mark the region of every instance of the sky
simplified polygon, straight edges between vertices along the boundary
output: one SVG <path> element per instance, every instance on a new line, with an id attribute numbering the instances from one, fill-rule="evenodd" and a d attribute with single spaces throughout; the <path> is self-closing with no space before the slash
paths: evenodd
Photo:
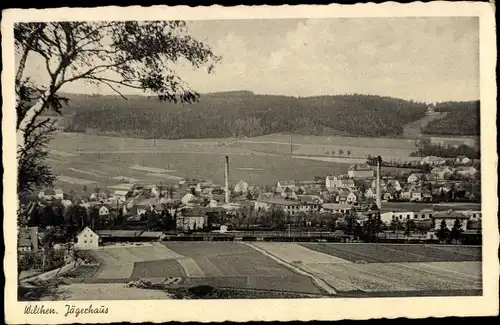
<path id="1" fill-rule="evenodd" d="M 412 18 L 402 17 L 398 18 L 356 18 L 245 20 L 190 21 L 188 25 L 191 35 L 209 45 L 215 54 L 223 58 L 210 76 L 204 69 L 198 70 L 182 65 L 174 67 L 180 77 L 199 93 L 240 90 L 248 90 L 260 94 L 277 94 L 303 97 L 307 96 L 345 94 L 371 94 L 430 102 L 453 100 L 479 100 L 479 19 L 472 17 L 438 17 Z M 106 86 L 99 88 L 76 82 L 64 87 L 64 91 L 82 93 L 113 93 Z M 27 71 L 35 75 L 41 71 L 39 66 L 32 64 Z"/>

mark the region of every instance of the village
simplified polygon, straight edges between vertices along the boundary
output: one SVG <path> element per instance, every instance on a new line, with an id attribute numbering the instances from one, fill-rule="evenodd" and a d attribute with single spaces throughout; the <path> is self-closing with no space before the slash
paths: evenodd
<path id="1" fill-rule="evenodd" d="M 209 180 L 186 179 L 174 184 L 141 184 L 125 183 L 102 189 L 97 187 L 86 196 L 77 196 L 74 192 L 68 193 L 61 189 L 46 189 L 39 192 L 36 199 L 21 204 L 18 249 L 21 261 L 25 252 L 31 252 L 30 256 L 44 250 L 59 251 L 60 264 L 69 251 L 93 249 L 111 243 L 168 240 L 313 240 L 343 241 L 480 243 L 481 229 L 480 180 L 477 164 L 467 157 L 458 157 L 454 160 L 429 157 L 422 159 L 422 172 L 384 172 L 380 165 L 374 167 L 367 164 L 352 164 L 343 175 L 318 176 L 311 180 L 281 180 L 272 186 L 257 187 L 242 180 L 235 184 L 228 184 L 229 157 L 225 157 L 225 185 L 218 185 Z M 44 252 L 38 260 L 43 264 L 47 263 Z"/>

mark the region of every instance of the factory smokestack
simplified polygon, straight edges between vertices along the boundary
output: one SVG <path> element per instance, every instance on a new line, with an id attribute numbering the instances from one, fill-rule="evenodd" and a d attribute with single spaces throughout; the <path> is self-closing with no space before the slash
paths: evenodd
<path id="1" fill-rule="evenodd" d="M 225 202 L 228 203 L 229 203 L 229 179 L 228 181 L 229 175 L 229 158 L 227 155 L 225 158 Z"/>
<path id="2" fill-rule="evenodd" d="M 381 210 L 381 195 L 380 186 L 381 168 L 381 164 L 382 160 L 381 156 L 378 156 L 377 159 L 376 181 L 376 204 L 379 210 L 380 208 Z"/>

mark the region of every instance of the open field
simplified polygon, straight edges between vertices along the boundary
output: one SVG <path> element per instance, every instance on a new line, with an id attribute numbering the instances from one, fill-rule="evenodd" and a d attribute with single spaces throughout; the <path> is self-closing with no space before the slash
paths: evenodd
<path id="1" fill-rule="evenodd" d="M 317 263 L 303 264 L 301 268 L 317 275 L 339 291 L 355 291 L 382 292 L 386 291 L 393 292 L 407 291 L 406 292 L 433 290 L 458 290 L 462 289 L 477 290 L 482 289 L 481 278 L 481 262 L 456 262 L 445 264 L 439 263 L 400 263 L 342 264 Z M 458 265 L 463 267 L 467 273 L 454 272 Z"/>
<path id="2" fill-rule="evenodd" d="M 294 144 L 301 145 L 309 144 L 316 145 L 343 146 L 352 147 L 382 148 L 399 149 L 415 149 L 414 140 L 390 138 L 379 138 L 357 137 L 327 136 L 316 136 L 296 135 L 292 135 L 292 140 Z M 290 135 L 286 134 L 271 134 L 253 138 L 252 141 L 273 142 L 281 142 L 290 143 Z"/>
<path id="3" fill-rule="evenodd" d="M 380 155 L 386 160 L 394 158 L 416 159 L 407 156 L 415 149 L 414 141 L 405 139 L 311 136 L 293 135 L 293 156 L 290 158 L 290 136 L 286 134 L 275 134 L 252 138 L 236 139 L 192 139 L 180 140 L 119 138 L 76 133 L 57 133 L 50 145 L 52 152 L 47 160 L 56 173 L 61 176 L 57 186 L 64 186 L 71 189 L 95 184 L 100 186 L 115 185 L 122 179 L 128 178 L 147 183 L 162 181 L 168 183 L 175 183 L 181 178 L 206 178 L 222 184 L 224 175 L 224 155 L 230 156 L 230 183 L 235 183 L 241 180 L 260 185 L 270 185 L 281 179 L 311 179 L 315 176 L 332 174 L 345 173 L 349 164 L 364 162 L 367 155 Z M 341 148 L 345 152 L 339 157 Z M 347 156 L 347 149 L 352 153 Z"/>
<path id="4" fill-rule="evenodd" d="M 82 278 L 88 277 L 84 282 L 91 283 L 110 283 L 127 282 L 131 280 L 146 279 L 163 283 L 168 278 L 177 280 L 171 282 L 176 285 L 189 286 L 205 284 L 214 286 L 250 289 L 273 290 L 318 294 L 322 291 L 316 287 L 308 276 L 300 275 L 251 248 L 243 244 L 210 242 L 199 243 L 187 242 L 171 242 L 160 244 L 155 244 L 142 247 L 120 247 L 106 248 L 90 251 L 101 264 L 98 270 L 92 273 L 83 273 Z"/>
<path id="5" fill-rule="evenodd" d="M 199 285 L 250 290 L 271 290 L 310 294 L 324 294 L 324 290 L 317 287 L 318 280 L 340 296 L 382 296 L 419 295 L 477 295 L 482 291 L 481 247 L 466 246 L 416 245 L 392 244 L 328 244 L 255 242 L 251 244 L 232 242 L 164 242 L 148 244 L 138 247 L 107 247 L 89 252 L 101 263 L 97 271 L 92 265 L 67 277 L 74 282 L 82 281 L 91 284 L 125 283 L 132 280 L 141 279 L 175 288 Z"/>
<path id="6" fill-rule="evenodd" d="M 51 157 L 49 164 L 57 174 L 61 176 L 60 182 L 56 185 L 71 189 L 82 188 L 84 184 L 91 184 L 95 183 L 101 186 L 122 184 L 124 179 L 132 179 L 137 182 L 152 183 L 176 183 L 182 178 L 210 179 L 219 184 L 223 184 L 224 178 L 224 155 L 203 153 L 175 153 L 109 154 L 88 154 L 81 153 L 76 157 L 67 157 L 63 160 Z M 241 180 L 254 184 L 263 185 L 272 184 L 281 179 L 311 179 L 319 175 L 346 173 L 349 165 L 345 163 L 333 163 L 290 158 L 282 156 L 246 155 L 230 156 L 230 166 L 229 181 L 233 184 Z M 164 169 L 170 171 L 159 173 L 150 170 Z"/>
<path id="7" fill-rule="evenodd" d="M 422 295 L 434 293 L 437 295 L 448 292 L 453 292 L 468 295 L 480 294 L 482 288 L 481 251 L 479 247 L 411 245 L 355 244 L 299 244 L 307 249 L 334 257 L 333 261 L 326 258 L 315 258 L 313 254 L 308 255 L 294 248 L 299 245 L 286 243 L 274 245 L 274 243 L 256 243 L 255 245 L 283 261 L 292 262 L 294 266 L 322 280 L 336 290 L 338 294 L 355 293 L 361 296 L 367 293 L 384 296 L 401 295 L 402 291 L 409 295 L 416 293 Z"/>
<path id="8" fill-rule="evenodd" d="M 303 243 L 301 245 L 309 249 L 337 257 L 353 262 L 362 260 L 371 263 L 420 262 L 479 261 L 481 261 L 481 247 L 469 247 L 459 248 L 454 252 L 447 251 L 439 248 L 441 246 L 427 245 L 381 244 L 327 244 Z M 461 254 L 462 249 L 465 253 Z"/>

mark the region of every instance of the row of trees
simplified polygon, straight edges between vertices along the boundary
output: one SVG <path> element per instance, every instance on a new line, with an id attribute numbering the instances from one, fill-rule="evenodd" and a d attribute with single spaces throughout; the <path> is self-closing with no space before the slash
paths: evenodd
<path id="1" fill-rule="evenodd" d="M 327 155 L 329 155 L 336 156 L 334 155 L 338 152 L 339 157 L 344 155 L 344 153 L 349 157 L 351 156 L 352 152 L 351 150 L 346 150 L 340 149 L 337 151 L 334 150 L 330 151 L 325 151 L 326 156 Z"/>
<path id="2" fill-rule="evenodd" d="M 479 148 L 470 147 L 464 144 L 461 144 L 457 146 L 451 146 L 439 144 L 435 144 L 431 143 L 430 139 L 426 138 L 421 138 L 417 144 L 418 150 L 412 153 L 411 152 L 411 156 L 417 157 L 422 156 L 435 156 L 445 158 L 455 158 L 459 156 L 465 156 L 469 158 L 476 159 L 480 159 L 480 153 Z"/>
<path id="3" fill-rule="evenodd" d="M 456 219 L 453 225 L 451 230 L 449 229 L 445 220 L 442 220 L 442 221 L 439 228 L 436 232 L 436 235 L 441 242 L 448 243 L 456 243 L 459 241 L 462 234 L 464 230 L 463 229 L 462 223 L 460 219 Z"/>

